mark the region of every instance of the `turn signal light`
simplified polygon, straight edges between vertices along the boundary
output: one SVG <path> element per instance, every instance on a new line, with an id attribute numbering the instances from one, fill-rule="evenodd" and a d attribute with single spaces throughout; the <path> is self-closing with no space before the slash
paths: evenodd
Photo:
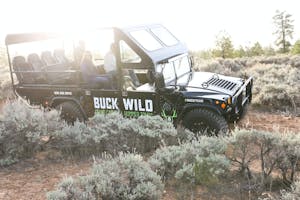
<path id="1" fill-rule="evenodd" d="M 221 104 L 221 108 L 224 109 L 226 108 L 226 104 L 224 102 Z"/>

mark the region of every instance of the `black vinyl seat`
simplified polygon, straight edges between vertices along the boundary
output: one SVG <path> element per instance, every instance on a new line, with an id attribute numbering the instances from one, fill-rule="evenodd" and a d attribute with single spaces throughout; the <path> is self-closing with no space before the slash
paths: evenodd
<path id="1" fill-rule="evenodd" d="M 50 51 L 45 51 L 41 53 L 41 59 L 42 61 L 45 66 L 50 66 L 55 65 L 57 64 L 56 60 L 52 55 Z"/>
<path id="2" fill-rule="evenodd" d="M 49 51 L 43 51 L 41 54 L 41 61 L 44 67 L 44 69 L 47 79 L 48 83 L 52 84 L 59 83 L 64 83 L 64 78 L 66 77 L 65 73 L 63 73 L 62 65 L 58 63 L 54 57 L 53 57 L 51 52 Z"/>
<path id="3" fill-rule="evenodd" d="M 20 84 L 25 83 L 34 83 L 34 79 L 33 72 L 34 70 L 31 64 L 27 63 L 24 57 L 22 56 L 17 56 L 13 58 L 12 63 L 13 69 L 15 73 Z"/>
<path id="4" fill-rule="evenodd" d="M 65 53 L 64 49 L 55 49 L 53 52 L 53 56 L 57 63 L 69 65 L 70 63 L 70 62 L 66 56 L 65 57 Z"/>
<path id="5" fill-rule="evenodd" d="M 46 77 L 44 72 L 45 70 L 45 66 L 38 55 L 39 54 L 33 53 L 32 53 L 28 55 L 27 59 L 28 63 L 32 66 L 34 72 L 33 76 L 35 81 L 39 83 L 44 83 L 46 81 Z"/>
<path id="6" fill-rule="evenodd" d="M 130 70 L 132 69 L 128 70 L 129 77 L 131 78 L 132 82 L 133 83 L 135 87 L 139 87 L 141 85 L 139 80 L 137 76 L 134 71 L 135 70 Z"/>
<path id="7" fill-rule="evenodd" d="M 52 66 L 57 70 L 63 71 L 71 69 L 71 64 L 72 64 L 69 60 L 65 55 L 65 53 L 64 49 L 55 49 L 53 52 L 53 56 L 57 64 L 56 63 L 56 67 Z"/>
<path id="8" fill-rule="evenodd" d="M 32 53 L 28 55 L 27 60 L 29 64 L 31 64 L 35 72 L 36 71 L 43 71 L 45 67 L 44 63 L 43 63 L 38 55 L 39 54 L 33 53 Z"/>

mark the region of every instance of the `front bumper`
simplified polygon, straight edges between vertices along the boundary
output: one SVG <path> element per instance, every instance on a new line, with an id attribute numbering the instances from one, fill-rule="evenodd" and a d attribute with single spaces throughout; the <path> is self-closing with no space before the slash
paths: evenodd
<path id="1" fill-rule="evenodd" d="M 232 106 L 231 117 L 231 121 L 236 121 L 243 117 L 243 116 L 245 113 L 245 109 L 252 99 L 252 91 L 253 81 L 253 77 L 251 77 L 247 79 L 241 87 L 232 98 Z"/>

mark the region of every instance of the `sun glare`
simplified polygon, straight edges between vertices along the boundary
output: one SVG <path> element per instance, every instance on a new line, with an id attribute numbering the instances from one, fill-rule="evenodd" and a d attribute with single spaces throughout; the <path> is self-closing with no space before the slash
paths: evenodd
<path id="1" fill-rule="evenodd" d="M 84 31 L 91 28 L 108 26 L 115 25 L 117 16 L 111 13 L 113 6 L 111 1 L 77 1 L 49 0 L 41 1 L 33 0 L 21 1 L 13 0 L 11 1 L 3 2 L 3 7 L 13 8 L 15 15 L 11 14 L 11 9 L 5 9 L 1 15 L 5 16 L 9 16 L 9 20 L 4 20 L 6 30 L 11 33 L 22 32 L 58 31 L 67 33 L 75 31 Z M 13 6 L 14 4 L 19 6 Z"/>
<path id="2" fill-rule="evenodd" d="M 29 0 L 25 1 L 17 0 L 11 0 L 1 2 L 2 9 L 0 15 L 3 29 L 0 34 L 14 33 L 23 32 L 35 32 L 48 31 L 53 32 L 79 33 L 87 30 L 101 27 L 122 26 L 152 23 L 161 23 L 169 29 L 180 39 L 186 42 L 188 46 L 194 49 L 201 49 L 214 46 L 216 36 L 220 31 L 225 30 L 230 34 L 236 45 L 248 45 L 257 41 L 266 46 L 274 42 L 272 23 L 272 17 L 275 13 L 276 9 L 285 10 L 292 14 L 294 20 L 300 19 L 297 9 L 292 0 L 286 0 L 284 3 L 279 0 L 272 1 L 272 5 L 269 1 L 251 0 L 244 1 L 232 0 L 224 1 L 218 0 L 204 1 L 190 0 L 186 1 L 172 0 L 167 0 L 163 1 L 157 0 L 148 1 L 132 0 L 79 0 L 75 1 L 59 0 Z M 299 27 L 295 25 L 295 34 L 299 34 Z"/>

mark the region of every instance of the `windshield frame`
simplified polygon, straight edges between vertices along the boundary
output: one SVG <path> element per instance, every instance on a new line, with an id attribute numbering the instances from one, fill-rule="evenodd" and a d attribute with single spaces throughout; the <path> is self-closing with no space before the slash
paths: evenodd
<path id="1" fill-rule="evenodd" d="M 180 55 L 169 59 L 165 62 L 163 62 L 157 65 L 156 68 L 156 72 L 161 73 L 164 75 L 165 83 L 167 85 L 169 85 L 173 83 L 177 84 L 177 79 L 181 78 L 182 77 L 191 72 L 191 64 L 188 53 L 185 53 Z M 180 74 L 178 74 L 178 70 L 175 65 L 175 62 L 178 61 L 183 61 L 181 60 L 186 58 L 188 62 L 188 69 L 184 72 Z M 170 73 L 171 71 L 174 73 L 167 76 L 164 73 L 165 70 L 168 70 Z M 171 69 L 167 69 L 166 67 L 171 67 Z M 169 77 L 171 78 L 168 78 Z"/>

